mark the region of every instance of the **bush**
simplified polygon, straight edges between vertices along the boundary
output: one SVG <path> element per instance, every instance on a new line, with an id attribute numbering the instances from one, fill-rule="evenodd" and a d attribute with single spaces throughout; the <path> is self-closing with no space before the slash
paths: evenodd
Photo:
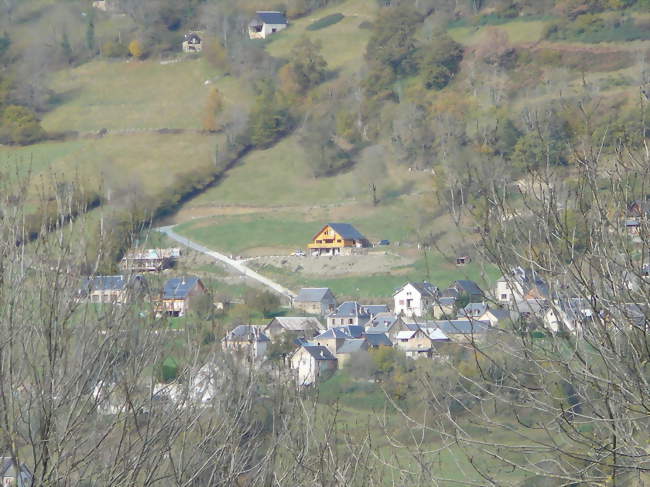
<path id="1" fill-rule="evenodd" d="M 129 52 L 134 58 L 138 59 L 142 59 L 145 55 L 145 51 L 143 45 L 139 40 L 135 39 L 130 42 L 130 43 L 128 47 Z"/>
<path id="2" fill-rule="evenodd" d="M 102 45 L 101 50 L 101 54 L 106 57 L 113 58 L 123 58 L 128 56 L 129 50 L 127 46 L 117 41 L 107 41 Z"/>
<path id="3" fill-rule="evenodd" d="M 0 141 L 13 144 L 26 145 L 34 143 L 44 139 L 46 137 L 46 133 L 41 126 L 36 114 L 31 110 L 23 106 L 10 105 L 4 111 L 0 120 Z"/>
<path id="4" fill-rule="evenodd" d="M 313 31 L 325 28 L 335 24 L 341 21 L 344 17 L 344 15 L 340 13 L 335 13 L 330 15 L 329 15 L 318 20 L 309 25 L 306 29 L 310 31 Z"/>

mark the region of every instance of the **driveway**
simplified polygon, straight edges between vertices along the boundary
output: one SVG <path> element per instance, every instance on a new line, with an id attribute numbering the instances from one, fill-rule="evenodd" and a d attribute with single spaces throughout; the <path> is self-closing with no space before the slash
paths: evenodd
<path id="1" fill-rule="evenodd" d="M 296 297 L 296 294 L 274 281 L 248 268 L 243 262 L 235 260 L 221 253 L 211 250 L 204 246 L 186 238 L 174 232 L 173 226 L 158 227 L 157 230 L 166 235 L 170 238 L 183 245 L 198 252 L 202 253 L 230 266 L 245 276 L 257 281 L 277 293 L 287 298 L 291 301 Z"/>

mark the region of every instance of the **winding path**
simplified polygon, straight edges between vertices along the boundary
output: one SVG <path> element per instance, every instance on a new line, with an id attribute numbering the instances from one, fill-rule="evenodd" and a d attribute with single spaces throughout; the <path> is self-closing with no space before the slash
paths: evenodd
<path id="1" fill-rule="evenodd" d="M 296 294 L 274 281 L 250 269 L 240 261 L 235 260 L 221 253 L 211 250 L 206 247 L 184 237 L 173 231 L 174 226 L 157 227 L 157 230 L 179 243 L 198 252 L 200 252 L 213 258 L 230 266 L 245 276 L 257 281 L 267 287 L 287 298 L 291 301 L 296 297 Z"/>

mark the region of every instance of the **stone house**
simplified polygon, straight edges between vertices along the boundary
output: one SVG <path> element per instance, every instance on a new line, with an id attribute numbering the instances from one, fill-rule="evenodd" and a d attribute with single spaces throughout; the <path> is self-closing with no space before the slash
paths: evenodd
<path id="1" fill-rule="evenodd" d="M 257 361 L 262 359 L 266 356 L 268 347 L 270 340 L 259 326 L 247 325 L 239 325 L 227 334 L 222 340 L 222 351 L 232 352 L 240 354 L 253 361 Z"/>
<path id="2" fill-rule="evenodd" d="M 143 276 L 135 275 L 115 275 L 113 276 L 96 276 L 85 278 L 82 283 L 79 293 L 80 297 L 86 299 L 92 303 L 124 304 L 145 293 L 147 284 Z"/>
<path id="3" fill-rule="evenodd" d="M 277 11 L 257 11 L 255 17 L 249 22 L 248 29 L 250 39 L 265 39 L 269 36 L 283 30 L 289 25 L 285 15 L 281 12 Z"/>
<path id="4" fill-rule="evenodd" d="M 290 335 L 296 338 L 300 337 L 309 338 L 316 336 L 324 330 L 323 324 L 317 319 L 313 317 L 274 317 L 264 329 L 264 333 L 273 341 L 278 337 L 284 335 Z"/>
<path id="5" fill-rule="evenodd" d="M 500 277 L 497 281 L 495 292 L 495 296 L 497 301 L 504 304 L 510 304 L 514 302 L 533 299 L 546 299 L 549 295 L 548 287 L 545 281 L 533 270 L 527 270 L 520 267 L 515 267 L 510 272 Z"/>
<path id="6" fill-rule="evenodd" d="M 320 315 L 323 316 L 335 311 L 337 304 L 335 297 L 329 288 L 301 288 L 293 303 L 294 308 L 298 309 L 310 314 Z"/>

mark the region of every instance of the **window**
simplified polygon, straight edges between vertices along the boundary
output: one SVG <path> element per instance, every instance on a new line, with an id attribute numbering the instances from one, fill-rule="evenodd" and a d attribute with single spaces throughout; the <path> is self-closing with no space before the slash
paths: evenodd
<path id="1" fill-rule="evenodd" d="M 507 299 L 507 294 L 501 294 L 501 299 L 503 300 Z"/>
<path id="2" fill-rule="evenodd" d="M 272 28 L 272 33 L 276 33 L 277 31 L 277 29 L 276 28 Z"/>
<path id="3" fill-rule="evenodd" d="M 348 324 L 353 324 L 353 320 L 354 319 L 350 318 L 349 317 Z"/>

